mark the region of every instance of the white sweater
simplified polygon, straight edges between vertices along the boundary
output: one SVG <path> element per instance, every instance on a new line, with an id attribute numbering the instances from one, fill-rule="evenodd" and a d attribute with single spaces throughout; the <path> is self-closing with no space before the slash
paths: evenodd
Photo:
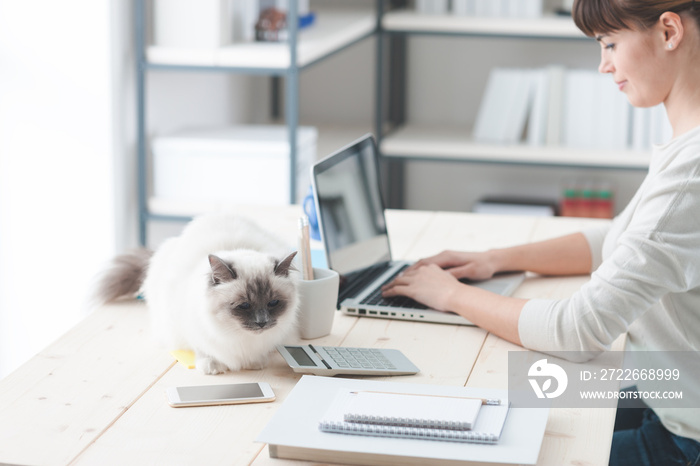
<path id="1" fill-rule="evenodd" d="M 526 302 L 519 320 L 519 333 L 523 346 L 540 351 L 592 351 L 609 349 L 612 342 L 622 333 L 627 332 L 627 349 L 650 351 L 700 351 L 700 126 L 663 145 L 655 146 L 648 175 L 627 207 L 606 229 L 585 231 L 593 259 L 591 280 L 570 298 L 563 300 L 534 299 Z M 654 409 L 666 427 L 676 434 L 700 440 L 700 409 L 665 409 Z M 673 390 L 700 386 L 700 374 L 684 374 L 679 383 L 674 383 Z"/>

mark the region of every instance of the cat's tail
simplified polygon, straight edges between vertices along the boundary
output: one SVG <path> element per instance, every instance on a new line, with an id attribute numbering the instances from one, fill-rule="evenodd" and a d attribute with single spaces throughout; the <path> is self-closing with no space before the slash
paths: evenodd
<path id="1" fill-rule="evenodd" d="M 90 302 L 90 307 L 96 307 L 128 297 L 133 298 L 138 295 L 146 275 L 148 264 L 153 252 L 144 248 L 140 248 L 115 257 L 104 271 L 97 276 Z"/>

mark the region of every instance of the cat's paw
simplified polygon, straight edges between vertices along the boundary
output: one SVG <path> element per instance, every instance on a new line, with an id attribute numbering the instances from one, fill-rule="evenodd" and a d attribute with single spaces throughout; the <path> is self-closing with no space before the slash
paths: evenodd
<path id="1" fill-rule="evenodd" d="M 252 362 L 248 364 L 244 367 L 244 369 L 251 370 L 259 370 L 263 369 L 266 365 L 266 361 L 255 361 L 257 362 Z"/>
<path id="2" fill-rule="evenodd" d="M 227 368 L 225 365 L 214 359 L 210 357 L 202 357 L 196 359 L 195 363 L 195 367 L 199 370 L 205 374 L 209 375 L 213 375 L 220 374 L 226 372 Z"/>
<path id="3" fill-rule="evenodd" d="M 243 369 L 250 370 L 260 370 L 264 368 L 267 364 L 269 358 L 268 355 L 260 355 L 256 358 L 243 362 Z"/>

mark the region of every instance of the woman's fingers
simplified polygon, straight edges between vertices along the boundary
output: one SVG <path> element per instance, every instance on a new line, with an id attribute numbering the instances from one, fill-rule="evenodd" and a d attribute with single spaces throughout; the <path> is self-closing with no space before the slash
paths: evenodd
<path id="1" fill-rule="evenodd" d="M 391 286 L 387 288 L 382 288 L 382 295 L 386 297 L 403 296 L 408 296 L 410 297 L 408 293 L 410 292 L 410 287 L 406 285 L 400 285 L 396 284 Z"/>

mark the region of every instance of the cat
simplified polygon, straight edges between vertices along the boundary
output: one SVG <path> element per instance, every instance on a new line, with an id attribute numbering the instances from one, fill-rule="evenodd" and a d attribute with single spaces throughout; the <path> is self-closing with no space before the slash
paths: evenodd
<path id="1" fill-rule="evenodd" d="M 142 249 L 116 257 L 97 285 L 97 299 L 101 302 L 110 302 L 126 296 L 142 295 L 148 304 L 152 329 L 158 341 L 168 349 L 189 349 L 195 353 L 195 367 L 206 374 L 218 374 L 223 372 L 262 368 L 276 345 L 296 336 L 299 301 L 297 289 L 298 271 L 291 265 L 296 252 L 288 253 L 290 249 L 286 243 L 246 218 L 220 214 L 210 214 L 193 219 L 179 236 L 165 240 L 155 252 Z"/>

